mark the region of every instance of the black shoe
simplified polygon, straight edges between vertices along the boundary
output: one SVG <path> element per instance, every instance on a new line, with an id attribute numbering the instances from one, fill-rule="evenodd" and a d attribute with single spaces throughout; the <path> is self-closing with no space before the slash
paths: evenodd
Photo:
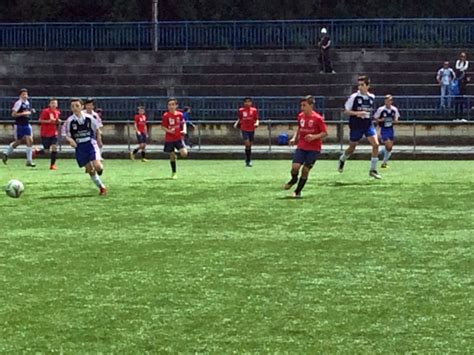
<path id="1" fill-rule="evenodd" d="M 344 169 L 345 161 L 339 160 L 339 164 L 338 169 L 339 172 L 342 173 Z"/>
<path id="2" fill-rule="evenodd" d="M 27 162 L 26 165 L 28 167 L 34 167 L 32 168 L 36 167 L 36 164 L 33 162 Z"/>
<path id="3" fill-rule="evenodd" d="M 2 159 L 3 164 L 7 165 L 8 157 L 6 154 L 3 154 Z"/>
<path id="4" fill-rule="evenodd" d="M 382 179 L 382 177 L 376 170 L 372 170 L 369 172 L 369 176 L 370 176 L 376 179 Z"/>

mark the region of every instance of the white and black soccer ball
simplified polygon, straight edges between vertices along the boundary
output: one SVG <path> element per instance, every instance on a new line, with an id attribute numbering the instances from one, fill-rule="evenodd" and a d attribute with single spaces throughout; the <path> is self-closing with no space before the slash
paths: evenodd
<path id="1" fill-rule="evenodd" d="M 19 198 L 22 194 L 24 190 L 24 186 L 22 182 L 18 180 L 10 180 L 5 187 L 5 191 L 8 196 L 14 198 Z"/>

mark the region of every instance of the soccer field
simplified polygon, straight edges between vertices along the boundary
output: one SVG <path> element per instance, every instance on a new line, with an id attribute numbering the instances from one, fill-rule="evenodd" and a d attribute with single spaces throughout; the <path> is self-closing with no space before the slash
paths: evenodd
<path id="1" fill-rule="evenodd" d="M 289 178 L 290 161 L 256 161 L 253 168 L 243 168 L 243 161 L 178 161 L 178 180 L 171 180 L 168 161 L 141 162 L 106 160 L 103 180 L 110 192 L 102 198 L 88 176 L 71 161 L 58 160 L 59 171 L 47 171 L 48 161 L 39 161 L 37 170 L 26 169 L 23 160 L 10 160 L 8 167 L 0 166 L 0 185 L 15 177 L 25 184 L 25 193 L 19 200 L 0 195 L 1 222 L 0 227 L 0 353 L 38 352 L 97 353 L 213 352 L 370 353 L 419 352 L 425 353 L 474 352 L 473 293 L 474 165 L 466 162 L 394 161 L 381 182 L 368 178 L 368 161 L 348 161 L 344 174 L 337 173 L 335 160 L 317 162 L 300 200 L 289 199 L 281 187 Z"/>

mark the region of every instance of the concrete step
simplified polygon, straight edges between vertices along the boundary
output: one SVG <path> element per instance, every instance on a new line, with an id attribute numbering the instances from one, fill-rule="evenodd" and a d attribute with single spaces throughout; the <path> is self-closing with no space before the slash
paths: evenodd
<path id="1" fill-rule="evenodd" d="M 52 75 L 8 76 L 0 76 L 0 85 L 8 85 L 15 87 L 38 85 L 63 85 L 67 84 L 92 85 L 100 82 L 101 85 L 139 85 L 143 83 L 151 83 L 164 86 L 181 85 L 230 85 L 234 84 L 259 85 L 272 85 L 301 84 L 305 85 L 314 84 L 322 85 L 341 84 L 351 85 L 356 82 L 357 74 L 347 74 L 343 73 L 322 75 L 323 74 L 305 73 L 241 73 L 237 74 L 140 74 L 136 75 L 130 74 L 121 74 L 113 75 L 107 74 L 87 75 L 79 76 L 71 74 L 67 75 L 60 74 Z M 377 73 L 370 76 L 373 83 L 409 84 L 427 85 L 435 83 L 433 73 Z"/>
<path id="2" fill-rule="evenodd" d="M 337 84 L 319 85 L 314 83 L 310 84 L 284 85 L 172 85 L 157 85 L 150 82 L 133 85 L 103 85 L 99 82 L 95 85 L 87 85 L 70 83 L 61 85 L 28 85 L 31 96 L 176 96 L 243 96 L 247 95 L 258 96 L 297 96 L 310 94 L 320 96 L 349 96 L 355 88 L 345 84 Z M 439 95 L 439 86 L 435 84 L 430 85 L 408 84 L 374 84 L 371 91 L 380 96 L 390 93 L 397 96 L 412 95 Z M 19 86 L 0 85 L 0 95 L 9 96 L 15 96 Z"/>
<path id="3" fill-rule="evenodd" d="M 318 54 L 316 50 L 255 50 L 251 51 L 247 50 L 228 51 L 160 51 L 156 52 L 146 51 L 99 51 L 95 52 L 79 51 L 58 52 L 53 51 L 45 52 L 41 51 L 9 52 L 0 52 L 0 62 L 6 64 L 31 63 L 77 63 L 81 64 L 96 63 L 126 64 L 131 63 L 140 64 L 161 63 L 170 65 L 195 63 L 206 64 L 256 63 L 274 62 L 293 63 L 303 63 L 315 61 Z M 459 50 L 361 50 L 357 51 L 339 50 L 335 48 L 332 54 L 335 62 L 390 62 L 405 61 L 410 62 L 455 60 L 458 56 Z"/>

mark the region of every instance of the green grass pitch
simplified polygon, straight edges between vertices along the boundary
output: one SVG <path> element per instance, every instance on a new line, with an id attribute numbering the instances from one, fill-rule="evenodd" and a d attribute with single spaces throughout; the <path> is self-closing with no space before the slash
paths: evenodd
<path id="1" fill-rule="evenodd" d="M 178 181 L 171 180 L 168 161 L 139 162 L 107 160 L 103 179 L 109 189 L 109 195 L 101 198 L 88 176 L 71 161 L 58 161 L 59 171 L 47 171 L 48 161 L 39 161 L 37 170 L 26 169 L 23 160 L 10 160 L 8 167 L 0 166 L 0 185 L 15 177 L 25 183 L 25 194 L 18 200 L 0 194 L 0 353 L 159 353 L 168 352 L 229 353 L 233 352 L 270 353 L 423 353 L 474 352 L 473 311 L 474 165 L 469 162 L 394 161 L 381 182 L 368 178 L 368 162 L 348 161 L 344 175 L 336 172 L 336 161 L 318 161 L 300 200 L 288 199 L 280 187 L 289 177 L 290 161 L 255 161 L 254 167 L 245 169 L 242 161 L 178 161 Z"/>

